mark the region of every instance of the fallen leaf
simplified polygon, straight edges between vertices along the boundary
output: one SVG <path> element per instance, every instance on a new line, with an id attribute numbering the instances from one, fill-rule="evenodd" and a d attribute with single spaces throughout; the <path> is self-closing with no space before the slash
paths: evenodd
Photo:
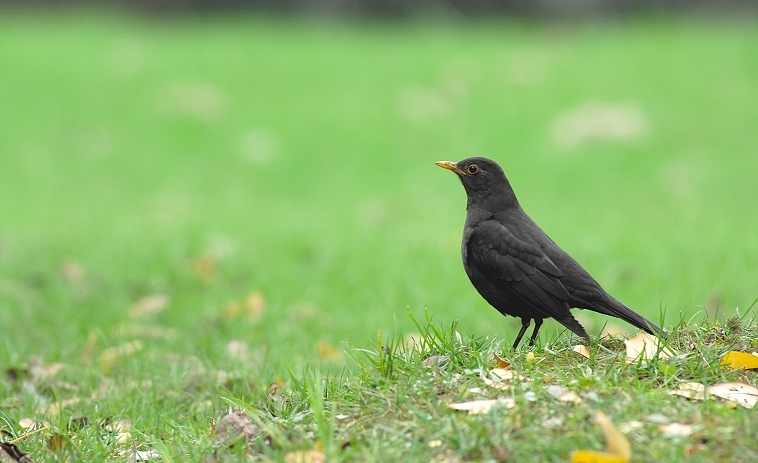
<path id="1" fill-rule="evenodd" d="M 496 367 L 502 369 L 508 368 L 511 364 L 506 360 L 501 357 L 496 353 L 493 353 L 493 357 L 495 358 L 496 362 Z"/>
<path id="2" fill-rule="evenodd" d="M 580 345 L 575 345 L 572 349 L 573 351 L 582 356 L 588 359 L 590 358 L 590 354 L 589 350 L 585 345 L 579 344 Z"/>
<path id="3" fill-rule="evenodd" d="M 284 459 L 285 463 L 324 463 L 326 460 L 326 455 L 322 450 L 312 449 L 311 450 L 290 452 L 286 453 Z"/>
<path id="4" fill-rule="evenodd" d="M 678 384 L 678 389 L 669 391 L 669 394 L 682 396 L 690 399 L 697 400 L 705 400 L 705 395 L 706 389 L 704 385 L 700 383 L 694 382 L 686 382 Z"/>
<path id="5" fill-rule="evenodd" d="M 659 425 L 658 428 L 665 436 L 670 437 L 686 437 L 692 434 L 695 430 L 694 426 L 690 424 L 686 424 L 678 423 L 674 422 L 669 424 L 663 425 Z"/>
<path id="6" fill-rule="evenodd" d="M 737 351 L 730 351 L 722 357 L 720 363 L 722 366 L 726 366 L 736 370 L 741 368 L 746 370 L 753 369 L 758 369 L 758 356 L 755 355 Z"/>
<path id="7" fill-rule="evenodd" d="M 577 450 L 572 453 L 571 458 L 571 463 L 627 463 L 628 459 L 618 455 L 606 452 L 582 450 Z"/>
<path id="8" fill-rule="evenodd" d="M 556 398 L 559 402 L 580 403 L 583 401 L 580 397 L 572 391 L 565 388 L 561 386 L 555 385 L 551 385 L 546 388 L 547 393 Z"/>
<path id="9" fill-rule="evenodd" d="M 731 383 L 720 383 L 708 387 L 708 393 L 729 401 L 733 402 L 746 408 L 753 408 L 758 402 L 758 388 L 742 383 L 729 382 Z"/>
<path id="10" fill-rule="evenodd" d="M 239 438 L 249 441 L 256 439 L 260 434 L 260 430 L 258 426 L 246 413 L 236 410 L 223 415 L 219 420 L 216 426 L 216 434 L 222 446 L 233 440 Z"/>
<path id="11" fill-rule="evenodd" d="M 501 398 L 499 399 L 484 399 L 458 403 L 453 403 L 447 404 L 448 407 L 456 410 L 467 411 L 470 415 L 477 414 L 488 413 L 495 405 L 502 406 L 508 409 L 515 407 L 515 400 L 511 398 Z"/>
<path id="12" fill-rule="evenodd" d="M 496 379 L 493 379 L 484 374 L 481 375 L 481 379 L 487 386 L 499 389 L 506 389 L 511 386 L 505 383 L 519 377 L 519 375 L 517 371 L 510 369 L 496 368 L 490 371 L 490 376 Z"/>
<path id="13" fill-rule="evenodd" d="M 19 421 L 19 425 L 27 431 L 34 430 L 32 429 L 36 426 L 36 422 L 33 420 L 28 418 L 24 418 Z"/>
<path id="14" fill-rule="evenodd" d="M 658 338 L 642 331 L 641 333 L 634 337 L 624 341 L 627 349 L 626 354 L 627 356 L 626 363 L 634 363 L 641 360 L 643 362 L 654 359 L 663 360 L 668 359 L 676 355 L 672 350 L 661 345 Z"/>
<path id="15" fill-rule="evenodd" d="M 608 417 L 603 413 L 599 411 L 594 414 L 596 423 L 600 426 L 606 440 L 606 451 L 610 454 L 623 458 L 623 461 L 628 461 L 631 457 L 631 445 L 624 435 L 619 432 L 618 430 Z"/>
<path id="16" fill-rule="evenodd" d="M 154 295 L 146 296 L 132 305 L 129 310 L 129 318 L 141 318 L 161 312 L 167 308 L 171 299 L 169 296 L 162 294 L 156 294 Z"/>

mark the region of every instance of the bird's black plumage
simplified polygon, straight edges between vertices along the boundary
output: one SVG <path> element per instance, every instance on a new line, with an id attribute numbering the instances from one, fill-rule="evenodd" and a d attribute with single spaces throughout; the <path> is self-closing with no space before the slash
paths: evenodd
<path id="1" fill-rule="evenodd" d="M 503 314 L 520 318 L 523 324 L 512 347 L 517 347 L 532 319 L 536 324 L 530 339 L 530 345 L 534 343 L 544 318 L 553 318 L 577 335 L 589 340 L 587 333 L 571 313 L 570 308 L 586 309 L 619 318 L 651 334 L 660 334 L 660 328 L 611 296 L 568 254 L 552 241 L 545 233 L 522 209 L 503 171 L 497 163 L 486 158 L 476 157 L 457 162 L 441 161 L 436 164 L 457 174 L 467 192 L 467 213 L 462 242 L 462 257 L 465 270 L 471 282 L 484 299 Z"/>

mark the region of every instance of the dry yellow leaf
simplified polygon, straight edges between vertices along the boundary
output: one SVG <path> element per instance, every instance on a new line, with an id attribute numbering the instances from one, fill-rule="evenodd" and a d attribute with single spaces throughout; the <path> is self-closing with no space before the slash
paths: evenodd
<path id="1" fill-rule="evenodd" d="M 496 368 L 490 371 L 490 375 L 496 379 L 494 380 L 484 374 L 481 375 L 481 379 L 487 386 L 499 389 L 506 389 L 510 387 L 506 382 L 519 377 L 519 375 L 517 371 L 510 369 Z"/>
<path id="2" fill-rule="evenodd" d="M 627 460 L 631 458 L 631 445 L 624 435 L 619 432 L 618 430 L 608 417 L 603 413 L 599 411 L 595 413 L 595 419 L 602 430 L 606 440 L 606 449 L 608 453 L 619 455 Z"/>
<path id="3" fill-rule="evenodd" d="M 572 349 L 573 351 L 582 356 L 589 359 L 590 357 L 590 353 L 588 348 L 584 345 L 579 344 L 581 345 L 575 345 Z"/>
<path id="4" fill-rule="evenodd" d="M 729 401 L 733 402 L 746 408 L 753 408 L 758 402 L 758 388 L 742 383 L 730 382 L 732 383 L 721 383 L 713 385 L 708 388 L 708 393 Z"/>
<path id="5" fill-rule="evenodd" d="M 585 450 L 577 450 L 572 453 L 571 458 L 571 463 L 627 463 L 628 459 L 618 455 L 606 452 L 591 451 Z"/>
<path id="6" fill-rule="evenodd" d="M 496 362 L 496 367 L 499 368 L 503 369 L 507 368 L 512 364 L 506 360 L 501 357 L 496 353 L 493 353 L 493 357 L 495 358 Z"/>
<path id="7" fill-rule="evenodd" d="M 658 338 L 642 331 L 641 333 L 634 337 L 624 341 L 626 345 L 627 353 L 626 363 L 634 363 L 641 360 L 643 362 L 654 359 L 665 360 L 677 355 L 670 349 L 661 345 Z"/>
<path id="8" fill-rule="evenodd" d="M 577 394 L 570 390 L 558 385 L 552 385 L 547 387 L 546 392 L 561 402 L 574 403 L 581 403 L 582 399 Z"/>
<path id="9" fill-rule="evenodd" d="M 310 449 L 312 450 L 288 452 L 284 458 L 285 463 L 322 463 L 326 462 L 326 456 L 324 452 L 320 450 L 314 449 Z"/>
<path id="10" fill-rule="evenodd" d="M 467 411 L 470 415 L 477 414 L 488 413 L 495 405 L 503 406 L 508 409 L 515 407 L 515 400 L 511 398 L 501 398 L 499 399 L 484 399 L 458 403 L 451 403 L 447 405 L 450 408 L 462 411 Z"/>
<path id="11" fill-rule="evenodd" d="M 758 369 L 758 356 L 755 355 L 737 351 L 730 351 L 721 358 L 721 365 L 729 367 L 733 369 Z"/>
<path id="12" fill-rule="evenodd" d="M 155 294 L 142 298 L 131 306 L 129 310 L 129 314 L 130 318 L 140 318 L 158 313 L 166 309 L 171 300 L 169 296 L 162 294 Z"/>

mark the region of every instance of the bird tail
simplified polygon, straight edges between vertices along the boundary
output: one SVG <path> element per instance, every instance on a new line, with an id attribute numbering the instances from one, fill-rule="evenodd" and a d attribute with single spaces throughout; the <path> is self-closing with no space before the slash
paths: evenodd
<path id="1" fill-rule="evenodd" d="M 592 310 L 621 319 L 634 326 L 647 332 L 652 335 L 663 335 L 662 330 L 657 325 L 617 300 L 611 297 L 609 303 L 598 306 L 592 308 Z"/>

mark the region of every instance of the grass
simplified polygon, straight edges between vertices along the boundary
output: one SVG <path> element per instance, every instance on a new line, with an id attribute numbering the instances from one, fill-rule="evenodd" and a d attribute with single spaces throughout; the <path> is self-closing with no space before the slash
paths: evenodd
<path id="1" fill-rule="evenodd" d="M 214 447 L 211 425 L 229 406 L 268 409 L 266 389 L 280 378 L 287 409 L 258 414 L 276 447 L 262 447 L 265 458 L 281 459 L 287 451 L 321 445 L 336 459 L 367 459 L 387 451 L 388 458 L 529 459 L 540 420 L 552 412 L 565 418 L 535 459 L 566 460 L 568 443 L 598 447 L 599 437 L 584 408 L 536 409 L 521 399 L 530 389 L 544 402 L 543 389 L 524 384 L 515 388 L 518 409 L 469 418 L 445 409 L 442 402 L 464 398 L 490 353 L 510 344 L 519 322 L 502 318 L 475 294 L 461 270 L 459 247 L 465 197 L 456 179 L 432 163 L 484 154 L 501 162 L 526 210 L 618 298 L 651 318 L 698 332 L 701 321 L 741 316 L 757 295 L 753 268 L 758 259 L 754 185 L 758 114 L 758 35 L 749 21 L 637 19 L 607 23 L 328 23 L 261 17 L 158 20 L 81 12 L 52 15 L 0 14 L 0 302 L 0 365 L 31 376 L 26 381 L 0 380 L 2 427 L 18 436 L 20 418 L 43 420 L 70 434 L 69 419 L 86 417 L 90 422 L 71 445 L 88 460 L 111 459 L 121 447 L 94 422 L 130 418 L 135 442 L 160 451 L 166 460 L 205 460 Z M 558 326 L 547 321 L 541 339 L 557 356 L 537 348 L 538 364 L 525 363 L 526 350 L 514 353 L 513 366 L 539 380 L 546 374 L 597 393 L 598 404 L 618 424 L 669 406 L 668 417 L 746 430 L 707 434 L 705 450 L 692 459 L 715 457 L 718 447 L 739 456 L 753 445 L 750 415 L 716 402 L 689 403 L 661 392 L 674 381 L 651 369 L 622 368 L 605 357 L 586 362 L 574 358 Z M 644 122 L 631 136 L 562 145 L 552 130 L 560 115 L 593 102 L 630 108 Z M 646 431 L 631 439 L 640 461 L 674 461 L 689 440 L 673 443 Z M 431 371 L 418 365 L 433 349 L 399 351 L 404 333 L 420 332 L 452 361 Z M 454 343 L 449 332 L 429 334 L 406 315 L 427 308 L 437 321 L 471 337 Z M 737 376 L 687 360 L 673 376 L 714 381 Z M 169 295 L 170 303 L 156 314 L 132 318 L 128 308 L 150 295 Z M 56 460 L 41 434 L 21 444 L 36 460 Z M 374 343 L 377 331 L 393 338 L 392 355 L 354 353 Z M 111 361 L 102 353 L 138 338 L 142 349 Z M 65 369 L 47 380 L 32 372 L 36 356 L 43 365 L 60 362 Z M 713 360 L 730 346 L 710 337 L 697 343 Z M 607 319 L 580 312 L 590 333 L 598 334 Z M 47 407 L 71 397 L 85 399 L 51 415 Z M 749 322 L 740 335 L 748 349 L 755 330 Z M 357 364 L 345 357 L 343 346 L 362 359 Z"/>

